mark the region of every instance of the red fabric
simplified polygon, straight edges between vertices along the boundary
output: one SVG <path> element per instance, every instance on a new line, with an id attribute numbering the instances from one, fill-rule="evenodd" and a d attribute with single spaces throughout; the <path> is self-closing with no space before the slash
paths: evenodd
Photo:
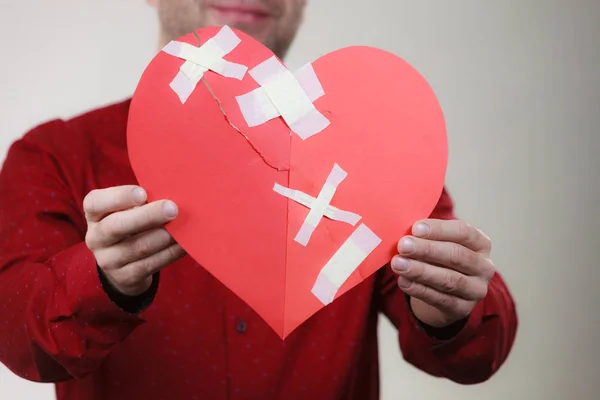
<path id="1" fill-rule="evenodd" d="M 0 361 L 16 374 L 33 381 L 57 382 L 58 399 L 349 399 L 378 399 L 377 317 L 381 311 L 398 328 L 400 348 L 406 361 L 430 374 L 466 384 L 487 380 L 506 359 L 514 339 L 518 320 L 512 299 L 499 274 L 493 279 L 487 298 L 478 305 L 465 328 L 454 339 L 444 342 L 430 338 L 413 317 L 388 266 L 310 319 L 283 343 L 257 315 L 188 256 L 162 270 L 156 299 L 138 316 L 123 311 L 108 298 L 99 281 L 93 256 L 83 243 L 86 227 L 81 201 L 91 189 L 137 183 L 127 160 L 125 132 L 129 101 L 101 108 L 68 121 L 51 121 L 34 129 L 10 147 L 0 177 Z M 452 200 L 445 191 L 432 217 L 454 219 Z"/>

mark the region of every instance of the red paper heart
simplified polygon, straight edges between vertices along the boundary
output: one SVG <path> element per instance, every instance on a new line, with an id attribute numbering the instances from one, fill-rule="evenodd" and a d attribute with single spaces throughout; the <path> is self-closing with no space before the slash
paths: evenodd
<path id="1" fill-rule="evenodd" d="M 348 47 L 326 55 L 311 63 L 325 92 L 313 105 L 331 121 L 326 129 L 305 140 L 292 133 L 281 116 L 253 128 L 247 126 L 235 98 L 260 87 L 248 72 L 241 81 L 208 71 L 184 105 L 169 85 L 185 61 L 161 51 L 145 70 L 131 102 L 128 132 L 128 145 L 131 164 L 141 186 L 146 187 L 150 200 L 169 198 L 179 204 L 180 216 L 166 227 L 187 253 L 248 304 L 283 338 L 325 305 L 311 291 L 321 270 L 356 229 L 363 223 L 382 240 L 338 290 L 336 299 L 386 264 L 396 252 L 397 243 L 417 219 L 428 217 L 436 204 L 443 188 L 447 157 L 447 142 L 443 115 L 433 91 L 418 72 L 395 55 L 371 47 Z M 361 221 L 354 226 L 326 218 L 321 219 L 305 247 L 294 240 L 309 212 L 308 208 L 275 192 L 274 183 L 317 197 L 335 163 L 348 173 L 332 197 L 331 206 L 361 215 Z M 235 30 L 242 42 L 223 59 L 253 68 L 274 55 L 266 47 L 242 32 Z M 178 40 L 197 46 L 217 34 L 220 28 L 207 28 Z"/>

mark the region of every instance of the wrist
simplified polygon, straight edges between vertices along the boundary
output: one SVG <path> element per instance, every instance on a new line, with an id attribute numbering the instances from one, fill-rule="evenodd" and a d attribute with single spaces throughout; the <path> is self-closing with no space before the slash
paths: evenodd
<path id="1" fill-rule="evenodd" d="M 415 312 L 415 308 L 413 303 L 414 299 L 405 294 L 404 296 L 412 316 L 428 335 L 434 339 L 446 341 L 450 340 L 459 334 L 467 324 L 469 320 L 469 315 L 459 320 L 447 320 L 443 318 L 435 318 L 435 321 L 430 321 L 431 318 L 424 318 L 419 316 L 419 311 Z M 438 311 L 429 306 L 429 308 L 437 313 Z"/>
<path id="2" fill-rule="evenodd" d="M 105 279 L 110 289 L 115 291 L 125 296 L 130 297 L 136 297 L 142 295 L 147 292 L 150 288 L 154 279 L 150 276 L 146 278 L 141 282 L 138 282 L 134 285 L 123 286 L 112 277 L 99 268 L 99 272 Z"/>
<path id="3" fill-rule="evenodd" d="M 153 301 L 158 288 L 160 277 L 160 273 L 156 273 L 148 278 L 147 287 L 143 290 L 135 291 L 135 293 L 125 293 L 112 284 L 109 279 L 99 266 L 96 265 L 98 276 L 105 293 L 113 303 L 123 310 L 130 314 L 138 314 L 145 310 Z"/>

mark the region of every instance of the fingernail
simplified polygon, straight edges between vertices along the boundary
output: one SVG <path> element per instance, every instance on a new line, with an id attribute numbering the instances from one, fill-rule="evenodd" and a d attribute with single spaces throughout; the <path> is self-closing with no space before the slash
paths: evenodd
<path id="1" fill-rule="evenodd" d="M 406 238 L 401 240 L 401 248 L 402 252 L 407 253 L 411 253 L 415 251 L 416 250 L 416 246 L 415 242 L 412 239 Z"/>
<path id="2" fill-rule="evenodd" d="M 430 226 L 425 223 L 417 223 L 413 228 L 413 233 L 415 236 L 424 237 L 430 232 Z"/>
<path id="3" fill-rule="evenodd" d="M 146 201 L 146 193 L 144 189 L 138 187 L 133 190 L 132 196 L 135 202 L 138 203 L 142 203 Z"/>
<path id="4" fill-rule="evenodd" d="M 401 257 L 394 257 L 391 264 L 392 268 L 393 269 L 398 272 L 405 272 L 409 269 L 410 265 L 410 261 L 406 259 Z"/>
<path id="5" fill-rule="evenodd" d="M 166 201 L 163 205 L 163 212 L 165 216 L 169 218 L 173 218 L 177 216 L 178 212 L 178 208 L 177 207 L 174 203 L 170 201 Z"/>

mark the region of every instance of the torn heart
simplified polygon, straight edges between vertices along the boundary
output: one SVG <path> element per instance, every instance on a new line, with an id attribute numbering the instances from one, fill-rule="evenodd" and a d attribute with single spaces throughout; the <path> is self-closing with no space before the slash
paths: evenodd
<path id="1" fill-rule="evenodd" d="M 179 205 L 180 217 L 166 227 L 192 257 L 257 312 L 283 339 L 312 315 L 374 273 L 393 257 L 397 242 L 417 219 L 429 217 L 443 189 L 447 157 L 447 143 L 443 114 L 432 89 L 418 72 L 394 54 L 370 47 L 350 47 L 334 51 L 297 70 L 289 71 L 266 47 L 244 33 L 226 28 L 208 28 L 197 32 L 201 45 L 192 33 L 178 41 L 194 46 L 173 45 L 158 54 L 146 68 L 131 102 L 128 132 L 128 145 L 132 167 L 140 184 L 147 189 L 149 199 L 170 198 Z"/>

